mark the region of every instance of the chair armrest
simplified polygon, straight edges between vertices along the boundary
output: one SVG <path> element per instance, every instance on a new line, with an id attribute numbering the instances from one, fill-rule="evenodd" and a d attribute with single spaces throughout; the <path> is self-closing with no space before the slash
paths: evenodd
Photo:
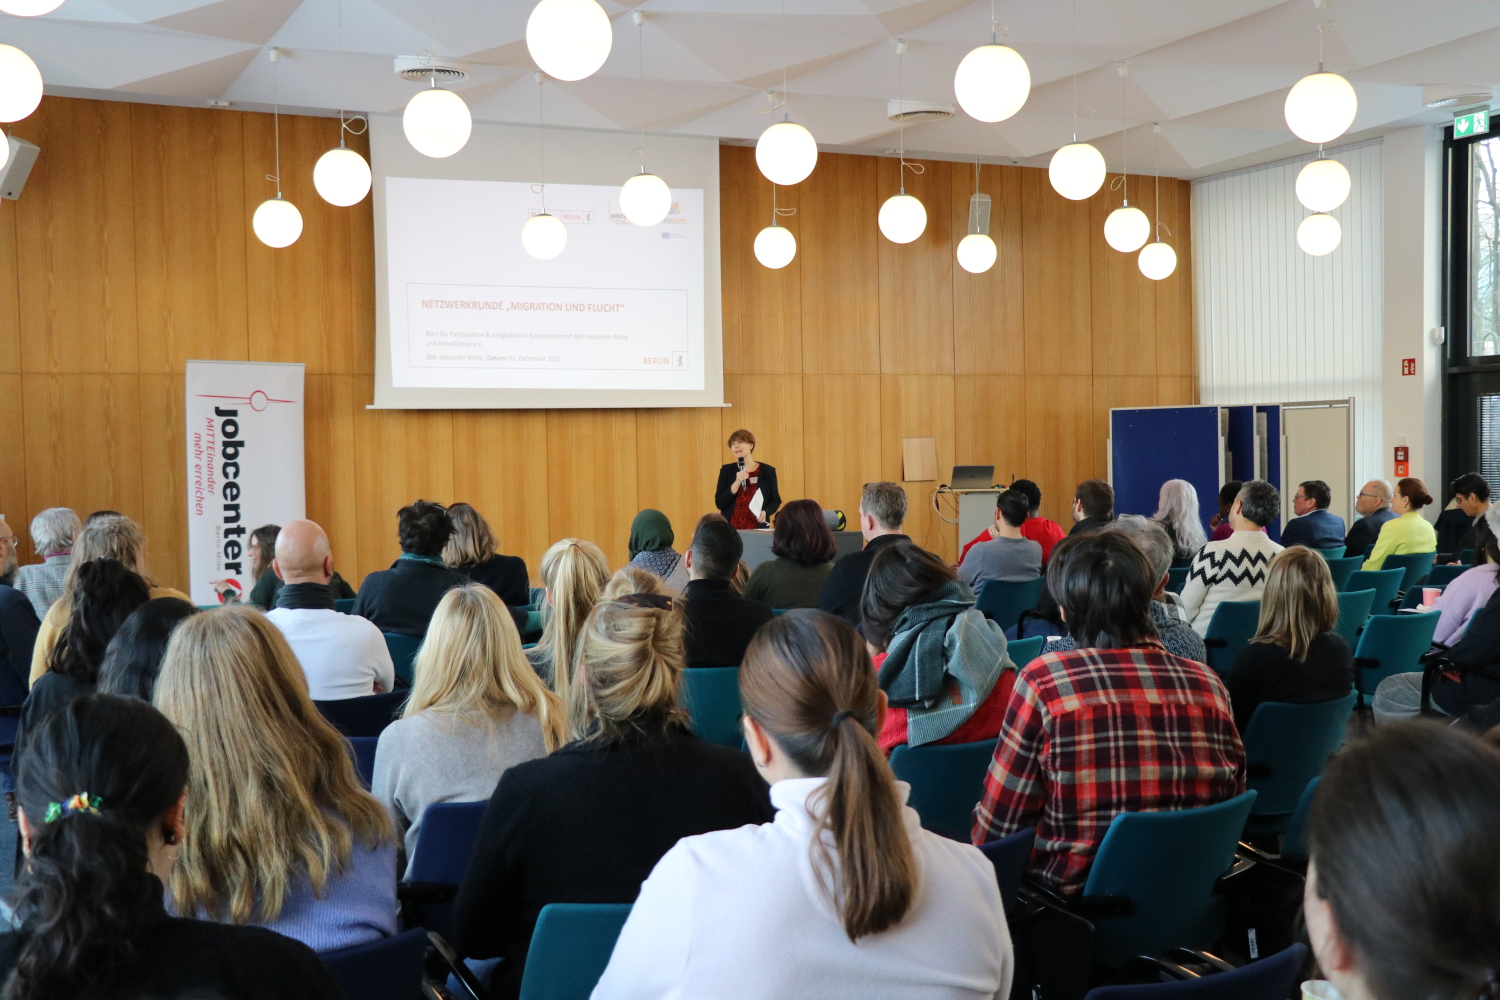
<path id="1" fill-rule="evenodd" d="M 1380 658 L 1370 657 L 1355 657 L 1354 662 L 1356 672 L 1367 669 L 1378 669 L 1380 665 Z"/>
<path id="2" fill-rule="evenodd" d="M 1206 648 L 1227 648 L 1229 642 L 1225 639 L 1219 638 L 1204 638 L 1203 642 Z"/>
<path id="3" fill-rule="evenodd" d="M 1235 862 L 1231 868 L 1217 879 L 1213 888 L 1214 894 L 1220 894 L 1229 891 L 1234 881 L 1241 878 L 1258 864 L 1257 860 L 1245 856 L 1237 855 Z"/>
<path id="4" fill-rule="evenodd" d="M 457 980 L 469 1000 L 487 1000 L 487 992 L 482 984 L 452 946 L 438 932 L 428 931 L 428 937 L 449 973 Z"/>

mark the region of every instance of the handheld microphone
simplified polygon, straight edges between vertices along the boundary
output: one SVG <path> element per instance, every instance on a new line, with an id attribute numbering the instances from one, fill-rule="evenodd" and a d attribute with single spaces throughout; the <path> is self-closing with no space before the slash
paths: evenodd
<path id="1" fill-rule="evenodd" d="M 738 461 L 738 470 L 742 472 L 745 467 L 745 459 L 741 457 Z"/>

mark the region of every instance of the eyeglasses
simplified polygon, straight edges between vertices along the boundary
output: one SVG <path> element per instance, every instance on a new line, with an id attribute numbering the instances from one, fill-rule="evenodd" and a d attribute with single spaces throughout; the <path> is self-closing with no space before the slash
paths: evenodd
<path id="1" fill-rule="evenodd" d="M 1382 499 L 1380 496 L 1363 492 L 1356 495 L 1362 498 L 1370 498 L 1379 500 Z"/>

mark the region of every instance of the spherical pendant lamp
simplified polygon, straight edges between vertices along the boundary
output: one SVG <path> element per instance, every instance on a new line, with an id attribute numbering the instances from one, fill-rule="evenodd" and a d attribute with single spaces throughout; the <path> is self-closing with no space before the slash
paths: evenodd
<path id="1" fill-rule="evenodd" d="M 1152 280 L 1161 280 L 1171 275 L 1175 270 L 1177 260 L 1176 253 L 1170 245 L 1160 242 L 1154 242 L 1142 248 L 1138 257 L 1138 265 L 1142 274 Z"/>
<path id="2" fill-rule="evenodd" d="M 539 68 L 556 79 L 569 82 L 584 79 L 598 70 L 608 58 L 612 47 L 613 31 L 608 15 L 595 0 L 541 0 L 529 15 L 526 30 L 528 52 Z"/>
<path id="3" fill-rule="evenodd" d="M 1104 235 L 1107 242 L 1113 249 L 1125 253 L 1133 252 L 1141 248 L 1147 241 L 1151 233 L 1151 222 L 1142 210 L 1132 206 L 1126 206 L 1116 209 L 1107 217 L 1104 227 Z"/>
<path id="4" fill-rule="evenodd" d="M 28 55 L 14 46 L 0 44 L 0 122 L 14 122 L 25 118 L 37 108 L 42 97 L 43 81 L 38 68 Z"/>
<path id="5" fill-rule="evenodd" d="M 1312 256 L 1324 256 L 1336 249 L 1341 241 L 1341 227 L 1336 218 L 1326 214 L 1315 214 L 1307 216 L 1298 227 L 1297 236 L 1297 243 L 1302 250 Z"/>
<path id="6" fill-rule="evenodd" d="M 432 158 L 443 158 L 453 155 L 463 148 L 472 133 L 472 119 L 468 107 L 460 96 L 450 91 L 439 88 L 430 88 L 418 92 L 408 103 L 403 114 L 403 128 L 408 141 L 419 152 Z"/>
<path id="7" fill-rule="evenodd" d="M 9 155 L 9 147 L 7 138 L 1 130 L 0 132 L 0 169 L 3 169 L 8 161 Z"/>
<path id="8" fill-rule="evenodd" d="M 1356 93 L 1347 80 L 1335 73 L 1319 72 L 1305 77 L 1292 87 L 1285 100 L 1284 113 L 1287 125 L 1296 136 L 1310 143 L 1325 143 L 1334 140 L 1348 130 L 1356 114 L 1358 105 Z"/>
<path id="9" fill-rule="evenodd" d="M 1031 81 L 1028 65 L 1018 52 L 1008 46 L 991 44 L 975 48 L 966 55 L 955 72 L 954 85 L 957 100 L 965 112 L 977 120 L 991 123 L 1006 120 L 1019 111 L 1029 96 Z"/>
<path id="10" fill-rule="evenodd" d="M 965 236 L 960 242 L 956 250 L 957 261 L 963 269 L 970 273 L 978 274 L 989 270 L 996 261 L 998 252 L 994 241 L 986 234 L 972 233 Z"/>
<path id="11" fill-rule="evenodd" d="M 754 242 L 754 253 L 758 261 L 764 266 L 771 269 L 779 269 L 790 263 L 796 252 L 796 238 L 788 229 L 773 224 L 761 230 L 757 235 Z"/>
<path id="12" fill-rule="evenodd" d="M 1064 197 L 1073 200 L 1085 200 L 1097 192 L 1103 184 L 1106 174 L 1106 165 L 1102 154 L 1089 143 L 1073 143 L 1059 148 L 1054 154 L 1049 165 L 1049 179 L 1055 190 Z"/>
<path id="13" fill-rule="evenodd" d="M 1295 189 L 1298 200 L 1311 211 L 1325 213 L 1339 207 L 1348 198 L 1351 188 L 1351 177 L 1344 165 L 1338 161 L 1326 158 L 1320 158 L 1307 163 L 1298 174 Z"/>
<path id="14" fill-rule="evenodd" d="M 816 164 L 818 152 L 815 140 L 806 128 L 798 124 L 784 121 L 770 126 L 758 138 L 756 148 L 756 161 L 761 173 L 773 183 L 783 186 L 795 185 L 809 176 Z"/>
<path id="15" fill-rule="evenodd" d="M 891 197 L 882 204 L 878 216 L 879 229 L 885 237 L 895 243 L 902 244 L 910 243 L 920 237 L 925 229 L 927 218 L 925 208 L 916 197 L 902 193 Z"/>
<path id="16" fill-rule="evenodd" d="M 356 151 L 343 147 L 336 147 L 325 152 L 316 163 L 313 174 L 315 189 L 324 200 L 336 206 L 347 207 L 358 203 L 369 193 L 371 186 L 371 169 L 363 157 Z"/>
<path id="17" fill-rule="evenodd" d="M 257 237 L 266 245 L 273 248 L 283 248 L 291 245 L 299 238 L 303 228 L 302 215 L 293 203 L 278 197 L 261 202 L 253 214 L 252 227 Z"/>
<path id="18" fill-rule="evenodd" d="M 522 235 L 523 246 L 530 255 L 540 260 L 550 260 L 558 256 L 566 246 L 567 236 L 564 224 L 552 214 L 543 213 L 533 217 L 523 226 Z"/>
<path id="19" fill-rule="evenodd" d="M 671 210 L 672 201 L 671 190 L 658 175 L 642 172 L 628 179 L 622 187 L 620 194 L 620 204 L 622 212 L 633 224 L 645 227 L 654 226 L 661 222 Z"/>
<path id="20" fill-rule="evenodd" d="M 43 15 L 51 12 L 61 5 L 62 0 L 0 0 L 0 11 L 12 15 L 29 17 Z"/>

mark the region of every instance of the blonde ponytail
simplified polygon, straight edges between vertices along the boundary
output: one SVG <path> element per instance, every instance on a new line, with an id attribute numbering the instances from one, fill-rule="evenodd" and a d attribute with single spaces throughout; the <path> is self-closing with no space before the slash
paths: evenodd
<path id="1" fill-rule="evenodd" d="M 572 707 L 581 701 L 581 694 L 575 691 L 573 669 L 577 656 L 577 638 L 609 575 L 608 563 L 602 551 L 592 542 L 568 537 L 556 543 L 543 555 L 540 569 L 542 582 L 547 591 L 544 631 L 537 650 L 551 664 L 553 688 L 572 714 Z"/>
<path id="2" fill-rule="evenodd" d="M 679 703 L 682 673 L 685 663 L 685 626 L 680 604 L 654 594 L 601 602 L 591 613 L 580 636 L 576 689 L 587 696 L 569 707 L 577 736 L 594 723 L 600 738 L 615 739 L 638 733 L 657 734 L 674 725 L 686 725 L 689 717 Z"/>

